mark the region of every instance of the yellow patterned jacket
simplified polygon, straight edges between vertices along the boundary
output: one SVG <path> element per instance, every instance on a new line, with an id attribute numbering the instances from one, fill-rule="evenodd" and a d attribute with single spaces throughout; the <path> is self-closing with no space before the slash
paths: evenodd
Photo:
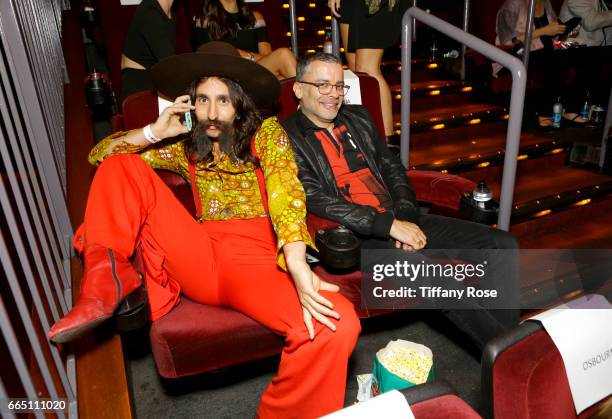
<path id="1" fill-rule="evenodd" d="M 297 177 L 297 167 L 292 149 L 286 133 L 275 118 L 268 118 L 263 123 L 255 135 L 254 144 L 264 176 L 270 217 L 277 237 L 277 251 L 287 243 L 301 241 L 313 248 L 315 248 L 306 226 L 305 192 Z M 233 162 L 224 152 L 220 157 L 215 154 L 214 161 L 196 165 L 196 182 L 202 205 L 202 220 L 252 219 L 258 217 L 268 216 L 262 201 L 254 163 Z M 155 147 L 137 146 L 130 144 L 117 144 L 109 151 L 109 143 L 126 133 L 120 132 L 111 135 L 97 144 L 90 153 L 88 159 L 91 164 L 98 165 L 107 157 L 114 154 L 129 153 L 139 153 L 143 160 L 153 168 L 169 170 L 177 173 L 189 181 L 189 164 L 184 152 L 183 141 Z M 279 266 L 286 269 L 283 253 L 279 252 Z"/>

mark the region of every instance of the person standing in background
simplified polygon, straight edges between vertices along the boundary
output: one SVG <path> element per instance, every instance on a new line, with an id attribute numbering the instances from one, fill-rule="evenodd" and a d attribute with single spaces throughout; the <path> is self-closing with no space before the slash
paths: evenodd
<path id="1" fill-rule="evenodd" d="M 398 43 L 401 35 L 401 21 L 404 13 L 410 5 L 408 0 L 329 0 L 328 5 L 333 15 L 341 19 L 341 34 L 349 66 L 352 70 L 366 73 L 376 79 L 379 83 L 385 135 L 388 137 L 394 134 L 393 125 L 392 98 L 389 86 L 382 73 L 381 66 L 384 50 Z M 349 54 L 354 52 L 354 61 Z"/>
<path id="2" fill-rule="evenodd" d="M 530 66 L 529 77 L 542 85 L 542 92 L 529 98 L 527 102 L 534 105 L 538 120 L 538 125 L 543 128 L 549 128 L 553 126 L 552 115 L 553 105 L 560 96 L 567 108 L 575 108 L 573 112 L 563 112 L 563 118 L 567 121 L 577 124 L 584 124 L 588 121 L 578 113 L 579 102 L 582 97 L 582 90 L 576 82 L 568 83 L 568 68 L 577 68 L 582 63 L 572 61 L 572 50 L 554 50 L 553 45 L 553 40 L 565 32 L 566 26 L 558 22 L 558 17 L 549 0 L 535 0 L 534 18 L 531 45 Z M 528 16 L 529 0 L 506 0 L 498 11 L 496 18 L 496 45 L 510 47 L 515 54 L 520 56 L 524 47 Z M 493 63 L 493 75 L 497 76 L 502 68 L 498 63 Z"/>
<path id="3" fill-rule="evenodd" d="M 560 17 L 564 22 L 572 18 L 577 17 L 581 17 L 581 26 L 578 34 L 577 41 L 585 44 L 591 47 L 612 46 L 612 10 L 609 5 L 603 0 L 565 0 L 561 8 Z"/>
<path id="4" fill-rule="evenodd" d="M 151 67 L 162 59 L 176 54 L 176 20 L 171 10 L 174 0 L 143 0 L 136 10 L 127 34 L 121 59 L 122 81 L 122 101 L 129 95 L 142 91 L 155 90 L 150 73 Z"/>

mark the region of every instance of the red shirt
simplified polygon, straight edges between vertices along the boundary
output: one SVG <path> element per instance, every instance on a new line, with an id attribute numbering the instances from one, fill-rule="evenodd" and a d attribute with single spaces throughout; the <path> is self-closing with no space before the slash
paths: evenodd
<path id="1" fill-rule="evenodd" d="M 384 187 L 372 173 L 364 157 L 348 131 L 346 125 L 342 124 L 333 129 L 333 137 L 326 129 L 318 129 L 313 132 L 314 136 L 318 139 L 328 159 L 336 180 L 337 186 L 345 198 L 350 202 L 361 205 L 372 206 L 380 212 L 384 212 L 392 207 L 392 201 Z"/>

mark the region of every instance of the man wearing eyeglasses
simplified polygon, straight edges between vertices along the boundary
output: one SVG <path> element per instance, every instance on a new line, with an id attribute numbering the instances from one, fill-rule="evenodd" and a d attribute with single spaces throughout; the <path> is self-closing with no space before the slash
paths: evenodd
<path id="1" fill-rule="evenodd" d="M 511 234 L 479 224 L 437 215 L 420 215 L 416 197 L 400 160 L 386 147 L 369 112 L 363 106 L 342 104 L 347 91 L 340 59 L 330 54 L 317 53 L 298 60 L 296 79 L 293 90 L 300 103 L 299 109 L 282 124 L 291 140 L 299 170 L 299 178 L 306 192 L 308 212 L 339 223 L 351 230 L 361 239 L 363 249 L 386 250 L 455 249 L 459 258 L 464 257 L 467 249 L 481 249 L 496 262 L 489 265 L 491 281 L 487 285 L 494 289 L 505 290 L 511 296 L 518 296 L 518 266 L 515 261 L 503 257 L 506 249 L 517 250 L 517 241 Z M 518 301 L 514 310 L 485 311 L 480 305 L 462 306 L 463 310 L 448 310 L 444 313 L 481 347 L 491 338 L 518 324 Z M 405 252 L 403 257 L 412 263 L 426 258 L 419 252 Z M 392 263 L 397 253 L 383 252 L 382 258 L 391 257 L 376 263 Z"/>

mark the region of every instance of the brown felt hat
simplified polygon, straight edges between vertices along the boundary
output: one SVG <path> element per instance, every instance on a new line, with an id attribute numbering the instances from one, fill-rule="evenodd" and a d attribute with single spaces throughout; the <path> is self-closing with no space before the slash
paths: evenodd
<path id="1" fill-rule="evenodd" d="M 200 46 L 196 52 L 175 55 L 164 59 L 153 66 L 151 70 L 153 82 L 159 93 L 172 101 L 177 97 L 188 93 L 187 89 L 192 82 L 200 77 L 213 76 L 228 78 L 238 83 L 253 100 L 257 105 L 265 107 L 272 105 L 277 101 L 280 93 L 280 84 L 277 78 L 268 70 L 255 62 L 242 58 L 236 48 L 230 44 L 218 41 L 212 41 Z"/>

